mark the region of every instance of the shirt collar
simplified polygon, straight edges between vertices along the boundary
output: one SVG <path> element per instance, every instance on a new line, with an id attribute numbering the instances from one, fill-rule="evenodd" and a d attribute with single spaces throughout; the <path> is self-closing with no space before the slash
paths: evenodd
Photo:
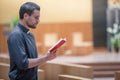
<path id="1" fill-rule="evenodd" d="M 18 27 L 24 32 L 28 34 L 30 33 L 29 29 L 28 29 L 20 23 L 18 23 Z"/>

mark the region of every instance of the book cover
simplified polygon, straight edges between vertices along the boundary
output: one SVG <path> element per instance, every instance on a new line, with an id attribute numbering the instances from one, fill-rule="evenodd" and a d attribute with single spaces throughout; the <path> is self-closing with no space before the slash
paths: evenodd
<path id="1" fill-rule="evenodd" d="M 63 45 L 66 41 L 66 38 L 61 38 L 57 43 L 52 46 L 49 50 L 51 52 Z"/>

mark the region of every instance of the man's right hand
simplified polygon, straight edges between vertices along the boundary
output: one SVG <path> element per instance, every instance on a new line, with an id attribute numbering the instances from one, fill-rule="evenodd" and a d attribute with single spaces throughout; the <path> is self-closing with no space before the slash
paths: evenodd
<path id="1" fill-rule="evenodd" d="M 51 52 L 49 51 L 47 52 L 45 56 L 47 60 L 51 60 L 55 58 L 56 58 L 56 51 L 58 50 L 55 50 Z"/>

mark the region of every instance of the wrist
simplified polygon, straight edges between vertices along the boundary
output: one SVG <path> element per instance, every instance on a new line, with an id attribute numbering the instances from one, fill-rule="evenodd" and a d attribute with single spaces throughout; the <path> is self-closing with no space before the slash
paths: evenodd
<path id="1" fill-rule="evenodd" d="M 47 53 L 44 57 L 43 55 L 44 60 L 47 61 L 49 60 Z"/>

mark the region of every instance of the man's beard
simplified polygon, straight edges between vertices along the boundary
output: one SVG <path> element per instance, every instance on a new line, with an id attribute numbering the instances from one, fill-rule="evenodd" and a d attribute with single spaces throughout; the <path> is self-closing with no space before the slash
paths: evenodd
<path id="1" fill-rule="evenodd" d="M 34 25 L 36 24 L 31 24 L 27 23 L 27 26 L 30 28 L 35 29 L 37 25 L 38 24 Z"/>

